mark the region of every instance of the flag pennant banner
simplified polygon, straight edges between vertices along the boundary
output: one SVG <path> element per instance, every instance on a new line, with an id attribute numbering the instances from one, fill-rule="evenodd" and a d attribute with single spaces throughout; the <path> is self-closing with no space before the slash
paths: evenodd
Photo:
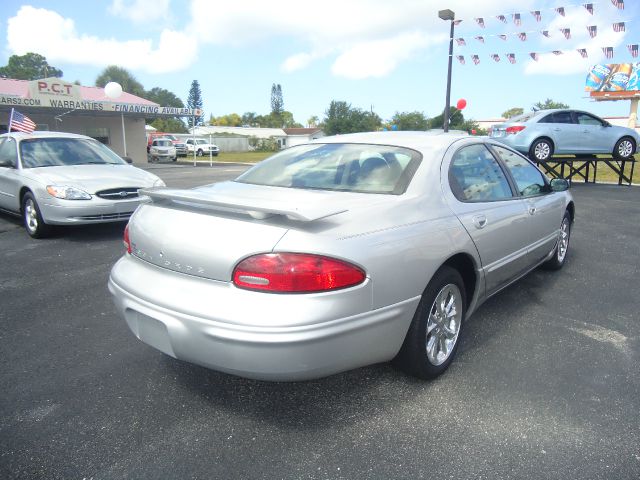
<path id="1" fill-rule="evenodd" d="M 457 58 L 460 64 L 464 65 L 465 63 L 465 59 L 463 55 L 458 55 Z"/>
<path id="2" fill-rule="evenodd" d="M 508 60 L 511 64 L 515 64 L 516 63 L 516 59 L 515 54 L 511 53 L 508 53 L 507 56 Z"/>
<path id="3" fill-rule="evenodd" d="M 624 9 L 624 1 L 622 0 L 611 0 L 613 5 L 619 9 Z"/>
<path id="4" fill-rule="evenodd" d="M 482 43 L 485 43 L 485 40 L 483 36 L 477 36 L 473 38 L 477 39 L 476 40 Z"/>
<path id="5" fill-rule="evenodd" d="M 556 12 L 560 15 L 564 17 L 565 15 L 565 8 L 563 7 L 557 7 L 559 8 L 555 8 Z"/>
<path id="6" fill-rule="evenodd" d="M 517 34 L 518 38 L 522 41 L 526 41 L 527 40 L 527 36 L 526 32 L 521 32 Z"/>
<path id="7" fill-rule="evenodd" d="M 607 59 L 609 59 L 613 58 L 614 54 L 614 50 L 613 47 L 602 47 L 602 51 Z"/>
<path id="8" fill-rule="evenodd" d="M 507 19 L 506 19 L 505 15 L 497 15 L 496 18 L 500 21 L 501 21 L 506 24 L 507 23 Z"/>
<path id="9" fill-rule="evenodd" d="M 616 32 L 624 32 L 625 30 L 625 22 L 615 22 L 617 23 L 613 23 L 613 30 Z"/>
<path id="10" fill-rule="evenodd" d="M 522 25 L 521 24 L 521 14 L 519 13 L 512 13 L 513 23 L 518 26 Z"/>
<path id="11" fill-rule="evenodd" d="M 562 55 L 563 53 L 563 52 L 559 50 L 555 50 L 551 52 L 555 55 Z"/>
<path id="12" fill-rule="evenodd" d="M 633 58 L 637 58 L 638 56 L 638 51 L 639 45 L 637 44 L 630 44 L 628 45 L 627 46 L 629 51 Z"/>
<path id="13" fill-rule="evenodd" d="M 507 35 L 505 34 L 501 34 L 497 36 L 499 37 L 499 38 L 505 41 L 507 40 Z"/>
<path id="14" fill-rule="evenodd" d="M 495 62 L 499 62 L 500 60 L 500 56 L 497 54 L 492 54 L 491 57 Z"/>
<path id="15" fill-rule="evenodd" d="M 457 26 L 464 20 L 459 19 L 458 20 L 454 20 L 454 22 L 453 22 L 455 26 Z"/>
<path id="16" fill-rule="evenodd" d="M 484 19 L 481 17 L 477 17 L 479 18 L 475 18 L 476 23 L 482 28 L 486 28 L 485 27 Z"/>
<path id="17" fill-rule="evenodd" d="M 593 3 L 588 3 L 583 5 L 585 9 L 589 12 L 589 14 L 593 15 L 594 11 Z"/>
<path id="18" fill-rule="evenodd" d="M 562 32 L 566 39 L 570 39 L 571 37 L 570 28 L 561 28 L 560 31 Z"/>
<path id="19" fill-rule="evenodd" d="M 458 46 L 466 46 L 466 40 L 465 42 L 464 38 L 457 38 L 456 41 Z"/>
<path id="20" fill-rule="evenodd" d="M 478 55 L 472 55 L 471 57 L 474 64 L 477 65 L 480 63 L 480 59 Z"/>
<path id="21" fill-rule="evenodd" d="M 534 52 L 532 52 L 529 54 L 532 59 L 537 62 L 539 59 L 539 54 Z"/>
<path id="22" fill-rule="evenodd" d="M 550 34 L 548 30 L 544 30 L 540 32 L 542 33 L 542 35 L 548 38 L 550 38 Z"/>
<path id="23" fill-rule="evenodd" d="M 577 51 L 581 56 L 582 58 L 586 58 L 588 57 L 587 50 L 583 48 L 579 48 L 581 49 L 577 49 Z"/>
<path id="24" fill-rule="evenodd" d="M 587 29 L 589 34 L 591 38 L 595 38 L 597 35 L 597 26 L 595 25 L 590 25 L 592 26 L 587 26 Z"/>
<path id="25" fill-rule="evenodd" d="M 530 12 L 534 17 L 537 22 L 540 22 L 542 18 L 541 16 L 541 12 L 539 10 L 535 10 Z"/>
<path id="26" fill-rule="evenodd" d="M 13 109 L 12 108 L 11 112 L 9 124 L 8 131 L 17 131 L 21 132 L 30 133 L 34 131 L 37 125 L 28 117 Z"/>

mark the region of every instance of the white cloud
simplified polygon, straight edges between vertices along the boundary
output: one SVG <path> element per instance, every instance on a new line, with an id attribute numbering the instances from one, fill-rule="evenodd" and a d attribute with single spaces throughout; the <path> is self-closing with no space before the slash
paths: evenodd
<path id="1" fill-rule="evenodd" d="M 312 54 L 306 53 L 298 53 L 286 58 L 282 65 L 282 69 L 285 73 L 289 73 L 306 68 L 314 59 L 316 56 Z"/>
<path id="2" fill-rule="evenodd" d="M 132 21 L 136 23 L 148 23 L 167 18 L 169 15 L 169 10 L 170 0 L 114 0 L 109 8 L 109 12 L 113 15 L 121 17 Z"/>
<path id="3" fill-rule="evenodd" d="M 146 71 L 152 73 L 163 73 L 184 69 L 193 63 L 197 56 L 197 44 L 191 36 L 182 32 L 163 30 L 156 48 L 150 39 L 142 40 L 120 41 L 113 39 L 106 39 L 88 35 L 80 35 L 76 30 L 73 20 L 64 18 L 56 12 L 27 6 L 22 6 L 16 16 L 9 19 L 7 31 L 7 47 L 15 54 L 22 55 L 28 52 L 37 52 L 43 55 L 52 63 L 64 63 L 99 66 L 117 65 L 127 69 Z M 40 33 L 47 32 L 46 36 Z"/>

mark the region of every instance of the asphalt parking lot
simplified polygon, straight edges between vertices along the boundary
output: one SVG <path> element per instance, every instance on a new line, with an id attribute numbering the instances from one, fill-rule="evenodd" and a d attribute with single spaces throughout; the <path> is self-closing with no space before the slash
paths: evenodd
<path id="1" fill-rule="evenodd" d="M 16 219 L 0 215 L 0 478 L 76 479 L 243 478 L 286 479 L 638 479 L 640 475 L 640 188 L 602 185 L 574 185 L 577 212 L 568 264 L 558 273 L 537 270 L 490 300 L 467 322 L 456 360 L 446 374 L 433 382 L 417 381 L 385 363 L 314 381 L 298 383 L 266 383 L 229 376 L 172 359 L 138 341 L 117 314 L 106 285 L 110 268 L 122 253 L 123 224 L 67 228 L 50 240 L 30 240 Z M 246 167 L 216 164 L 213 168 L 166 165 L 148 166 L 170 186 L 189 187 L 234 177 Z"/>

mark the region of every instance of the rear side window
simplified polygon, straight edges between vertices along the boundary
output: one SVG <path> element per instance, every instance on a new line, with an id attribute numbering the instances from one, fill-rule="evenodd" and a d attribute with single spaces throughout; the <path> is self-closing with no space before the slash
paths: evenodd
<path id="1" fill-rule="evenodd" d="M 11 138 L 5 138 L 4 140 L 0 140 L 0 166 L 10 167 L 17 168 L 17 159 L 16 142 Z"/>
<path id="2" fill-rule="evenodd" d="M 497 161 L 484 145 L 478 144 L 461 148 L 454 155 L 451 162 L 449 173 L 449 180 L 452 191 L 458 200 L 466 202 L 485 202 L 511 199 L 513 195 L 505 175 Z"/>
<path id="3" fill-rule="evenodd" d="M 525 158 L 507 149 L 497 146 L 493 146 L 494 149 L 506 165 L 514 179 L 520 194 L 526 197 L 539 195 L 550 192 L 548 184 L 543 174 Z"/>
<path id="4" fill-rule="evenodd" d="M 310 144 L 297 146 L 282 151 L 258 164 L 236 179 L 236 182 L 270 186 L 366 193 L 392 194 L 397 195 L 404 193 L 422 158 L 419 152 L 405 148 L 392 146 L 365 144 Z"/>

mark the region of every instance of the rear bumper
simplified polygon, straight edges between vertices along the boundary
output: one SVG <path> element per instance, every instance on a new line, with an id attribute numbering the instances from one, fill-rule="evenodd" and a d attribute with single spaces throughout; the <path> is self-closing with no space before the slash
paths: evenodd
<path id="1" fill-rule="evenodd" d="M 370 284 L 328 294 L 280 295 L 243 291 L 225 282 L 217 282 L 167 271 L 126 255 L 114 266 L 109 281 L 109 289 L 114 296 L 115 303 L 133 333 L 143 342 L 173 357 L 217 370 L 253 379 L 287 381 L 312 379 L 355 368 L 392 359 L 399 351 L 419 301 L 419 297 L 380 309 L 354 312 L 353 303 L 359 303 L 359 297 L 370 299 Z M 314 317 L 309 323 L 303 321 Z"/>

